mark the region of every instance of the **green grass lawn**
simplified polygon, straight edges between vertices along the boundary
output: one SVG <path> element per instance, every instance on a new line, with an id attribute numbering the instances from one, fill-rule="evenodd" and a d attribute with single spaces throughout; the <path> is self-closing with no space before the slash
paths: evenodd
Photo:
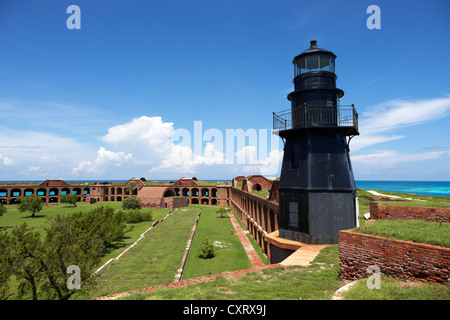
<path id="1" fill-rule="evenodd" d="M 251 272 L 239 277 L 231 278 L 219 277 L 211 281 L 189 285 L 179 288 L 159 289 L 151 293 L 137 293 L 123 299 L 144 299 L 205 300 L 209 299 L 216 300 L 267 300 L 330 299 L 334 292 L 346 283 L 339 280 L 338 245 L 324 248 L 309 267 L 295 267 L 266 269 L 259 272 Z"/>
<path id="2" fill-rule="evenodd" d="M 146 235 L 137 245 L 132 248 L 117 261 L 113 262 L 105 268 L 99 273 L 98 286 L 90 292 L 90 297 L 95 297 L 132 290 L 173 282 L 183 256 L 188 239 L 191 233 L 198 210 L 198 208 L 178 208 L 173 214 L 169 216 L 162 222 L 158 224 L 150 231 Z"/>
<path id="3" fill-rule="evenodd" d="M 439 284 L 425 283 L 414 281 L 409 281 L 391 277 L 385 275 L 381 275 L 380 282 L 380 289 L 375 288 L 369 289 L 367 285 L 367 279 L 358 280 L 356 284 L 350 288 L 350 290 L 343 294 L 345 300 L 450 300 L 450 285 L 446 284 Z"/>
<path id="4" fill-rule="evenodd" d="M 393 239 L 423 243 L 446 247 L 450 247 L 450 224 L 446 223 L 412 220 L 375 220 L 373 223 L 354 229 L 355 232 L 373 235 Z"/>
<path id="5" fill-rule="evenodd" d="M 355 229 L 354 231 L 367 234 L 400 240 L 450 247 L 450 224 L 444 223 L 414 220 L 374 220 L 368 225 L 362 214 L 370 211 L 370 201 L 361 196 L 372 195 L 365 190 L 357 189 L 357 195 L 359 198 L 360 227 Z M 426 196 L 388 192 L 379 192 L 384 194 L 398 196 L 405 198 L 410 198 L 414 201 L 379 201 L 378 203 L 385 205 L 392 206 L 435 207 L 450 207 L 450 197 Z"/>
<path id="6" fill-rule="evenodd" d="M 8 230 L 24 222 L 26 222 L 30 227 L 34 227 L 38 231 L 42 231 L 46 224 L 47 217 L 53 217 L 60 213 L 67 213 L 83 211 L 87 211 L 99 206 L 109 206 L 117 209 L 121 209 L 122 202 L 101 202 L 89 205 L 87 205 L 83 202 L 78 202 L 76 207 L 70 205 L 56 204 L 52 205 L 46 204 L 42 211 L 38 212 L 34 218 L 33 218 L 29 212 L 21 212 L 17 209 L 18 205 L 7 205 L 7 212 L 4 216 L 0 217 L 0 228 Z"/>
<path id="7" fill-rule="evenodd" d="M 242 269 L 251 268 L 251 263 L 231 223 L 230 218 L 226 215 L 223 219 L 216 213 L 218 206 L 196 206 L 192 205 L 188 208 L 201 208 L 202 210 L 200 217 L 185 266 L 185 270 L 183 272 L 182 279 L 188 279 L 197 277 Z M 207 237 L 214 245 L 216 255 L 212 258 L 208 259 L 202 259 L 198 257 L 197 252 L 203 238 Z M 233 229 L 233 233 L 229 232 Z"/>

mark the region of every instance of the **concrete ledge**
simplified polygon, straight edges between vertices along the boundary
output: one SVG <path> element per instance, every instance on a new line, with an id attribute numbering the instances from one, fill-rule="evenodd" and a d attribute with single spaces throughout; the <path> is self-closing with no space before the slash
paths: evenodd
<path id="1" fill-rule="evenodd" d="M 294 250 L 294 251 L 306 245 L 306 244 L 296 241 L 290 240 L 285 238 L 281 238 L 279 235 L 279 230 L 276 230 L 276 231 L 269 233 L 265 236 L 266 241 L 269 243 L 282 249 L 290 250 Z"/>

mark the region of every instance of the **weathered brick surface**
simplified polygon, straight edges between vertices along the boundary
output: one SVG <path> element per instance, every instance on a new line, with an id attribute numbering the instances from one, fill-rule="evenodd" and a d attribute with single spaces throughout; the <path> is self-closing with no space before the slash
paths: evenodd
<path id="1" fill-rule="evenodd" d="M 438 222 L 450 222 L 450 208 L 437 208 L 419 207 L 397 206 L 389 206 L 381 205 L 375 202 L 370 202 L 370 212 L 371 218 L 378 219 L 389 219 L 412 220 L 437 221 Z"/>
<path id="2" fill-rule="evenodd" d="M 346 230 L 339 233 L 340 279 L 353 280 L 367 277 L 373 274 L 366 271 L 369 266 L 375 266 L 379 267 L 381 272 L 392 276 L 403 277 L 413 280 L 435 282 L 442 283 L 447 281 L 450 277 L 450 248 L 390 239 L 375 236 L 360 234 Z"/>

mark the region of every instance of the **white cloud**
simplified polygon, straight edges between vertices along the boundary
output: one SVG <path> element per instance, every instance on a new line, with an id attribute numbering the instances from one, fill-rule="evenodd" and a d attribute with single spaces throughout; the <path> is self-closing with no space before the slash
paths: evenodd
<path id="1" fill-rule="evenodd" d="M 450 151 L 429 152 L 413 154 L 411 153 L 402 153 L 395 151 L 385 151 L 387 150 L 368 154 L 364 154 L 352 156 L 352 162 L 356 164 L 363 164 L 375 167 L 379 169 L 382 168 L 392 168 L 396 165 L 400 163 L 411 162 L 416 162 L 420 161 L 437 159 L 441 158 L 450 157 Z"/>
<path id="2" fill-rule="evenodd" d="M 391 100 L 372 107 L 370 112 L 360 114 L 359 125 L 360 136 L 353 138 L 351 143 L 352 151 L 356 151 L 369 146 L 385 142 L 392 141 L 404 138 L 404 135 L 386 135 L 385 133 L 390 131 L 408 126 L 420 124 L 436 120 L 441 119 L 447 116 L 450 110 L 450 96 L 443 98 L 439 98 L 413 101 L 401 100 Z"/>
<path id="3" fill-rule="evenodd" d="M 97 158 L 93 161 L 84 161 L 80 162 L 78 166 L 73 169 L 73 173 L 77 173 L 81 171 L 85 171 L 96 175 L 101 174 L 107 169 L 111 167 L 119 167 L 126 163 L 128 163 L 133 160 L 133 156 L 130 154 L 126 154 L 123 152 L 114 152 L 107 150 L 103 147 L 100 147 L 97 152 Z"/>
<path id="4" fill-rule="evenodd" d="M 41 169 L 40 166 L 32 166 L 28 168 L 28 171 L 31 172 L 37 172 Z"/>
<path id="5" fill-rule="evenodd" d="M 171 137 L 174 133 L 173 123 L 169 122 L 163 122 L 161 117 L 151 117 L 143 116 L 122 125 L 115 126 L 108 129 L 108 134 L 102 137 L 101 140 L 108 143 L 122 151 L 131 153 L 140 159 L 144 159 L 149 163 L 156 163 L 165 158 L 172 151 L 173 145 L 171 141 Z"/>
<path id="6" fill-rule="evenodd" d="M 3 157 L 0 153 L 0 160 L 2 160 L 3 165 L 7 166 L 10 165 L 14 164 L 15 163 L 12 159 L 8 157 Z"/>
<path id="7" fill-rule="evenodd" d="M 387 101 L 372 108 L 371 112 L 365 114 L 366 118 L 359 122 L 365 134 L 373 134 L 387 131 L 401 127 L 408 126 L 444 118 L 450 109 L 450 95 L 449 97 L 415 101 L 395 100 Z"/>
<path id="8" fill-rule="evenodd" d="M 257 148 L 254 146 L 245 146 L 236 153 L 236 158 L 238 159 L 237 164 L 243 164 L 242 169 L 242 174 L 246 173 L 255 174 L 259 174 L 267 176 L 270 175 L 278 175 L 281 167 L 281 163 L 283 158 L 283 151 L 281 150 L 274 149 L 269 152 L 268 157 L 261 159 L 257 159 Z"/>
<path id="9" fill-rule="evenodd" d="M 12 180 L 29 178 L 33 179 L 56 178 L 64 176 L 66 179 L 75 165 L 82 161 L 92 153 L 96 153 L 91 145 L 77 142 L 75 139 L 56 135 L 50 133 L 27 130 L 21 131 L 2 127 L 0 130 L 0 150 L 3 156 L 0 162 L 9 166 L 14 166 L 14 170 L 8 169 L 7 171 L 4 166 L 0 166 L 0 174 L 3 179 L 8 179 Z M 31 171 L 26 168 L 41 167 L 39 171 Z"/>

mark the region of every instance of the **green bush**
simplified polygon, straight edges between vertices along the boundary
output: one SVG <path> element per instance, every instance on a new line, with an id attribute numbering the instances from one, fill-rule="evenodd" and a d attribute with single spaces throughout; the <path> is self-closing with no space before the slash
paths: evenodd
<path id="1" fill-rule="evenodd" d="M 214 247 L 212 243 L 210 243 L 208 238 L 206 237 L 204 238 L 203 239 L 200 247 L 198 250 L 198 256 L 202 259 L 207 259 L 212 258 L 215 256 Z"/>
<path id="2" fill-rule="evenodd" d="M 4 215 L 5 213 L 6 215 L 7 209 L 3 204 L 4 203 L 0 203 L 0 216 Z"/>
<path id="3" fill-rule="evenodd" d="M 60 203 L 65 204 L 71 204 L 75 207 L 77 206 L 76 203 L 78 202 L 79 196 L 75 194 L 65 194 L 60 196 Z"/>
<path id="4" fill-rule="evenodd" d="M 138 209 L 130 209 L 125 211 L 124 212 L 124 218 L 127 223 L 139 223 L 145 221 L 151 221 L 153 217 L 151 211 L 142 211 Z"/>
<path id="5" fill-rule="evenodd" d="M 140 200 L 134 197 L 128 197 L 124 199 L 122 203 L 122 208 L 123 210 L 134 209 L 140 209 L 141 207 L 141 205 Z"/>

